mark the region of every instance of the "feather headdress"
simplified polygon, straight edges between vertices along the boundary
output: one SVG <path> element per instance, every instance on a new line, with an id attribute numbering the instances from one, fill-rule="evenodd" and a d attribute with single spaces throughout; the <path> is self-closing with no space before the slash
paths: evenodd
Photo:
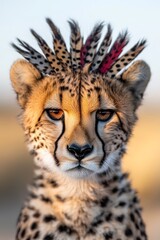
<path id="1" fill-rule="evenodd" d="M 94 72 L 107 75 L 110 77 L 115 77 L 126 66 L 137 57 L 138 54 L 144 49 L 146 41 L 144 40 L 140 41 L 133 46 L 130 50 L 121 56 L 121 54 L 124 48 L 128 43 L 129 39 L 127 31 L 120 34 L 118 36 L 114 43 L 111 46 L 112 40 L 112 30 L 110 25 L 108 25 L 107 31 L 100 45 L 99 43 L 101 36 L 102 31 L 104 24 L 100 23 L 95 26 L 88 37 L 84 43 L 81 34 L 79 26 L 74 20 L 69 21 L 71 31 L 70 44 L 70 51 L 67 50 L 66 44 L 59 29 L 57 27 L 52 21 L 53 20 L 47 18 L 46 20 L 50 27 L 53 35 L 53 50 L 51 49 L 43 38 L 33 30 L 30 31 L 36 39 L 43 53 L 41 54 L 27 43 L 18 39 L 20 46 L 18 46 L 12 42 L 12 46 L 26 59 L 31 63 L 44 75 L 52 75 L 62 71 L 70 71 L 77 72 L 82 71 L 86 64 L 88 65 L 88 72 Z"/>

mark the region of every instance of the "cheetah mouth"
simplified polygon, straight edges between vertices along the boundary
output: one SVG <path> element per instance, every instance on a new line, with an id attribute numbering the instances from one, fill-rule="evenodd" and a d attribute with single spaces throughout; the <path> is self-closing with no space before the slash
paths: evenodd
<path id="1" fill-rule="evenodd" d="M 89 164 L 81 162 L 82 163 L 77 162 L 73 162 L 73 161 L 71 162 L 66 162 L 61 165 L 60 168 L 63 173 L 65 173 L 70 176 L 74 176 L 74 178 L 83 178 L 83 177 L 92 175 L 96 173 L 98 169 L 98 167 L 93 164 Z"/>
<path id="2" fill-rule="evenodd" d="M 79 170 L 77 171 L 85 170 L 92 171 L 83 166 L 79 164 L 79 165 L 73 167 L 67 170 L 68 171 Z"/>
<path id="3" fill-rule="evenodd" d="M 66 170 L 67 173 L 69 174 L 73 174 L 74 172 L 75 176 L 77 173 L 77 177 L 81 175 L 84 176 L 90 175 L 90 174 L 94 172 L 92 170 L 85 167 L 79 164 L 80 165 L 78 165 Z"/>

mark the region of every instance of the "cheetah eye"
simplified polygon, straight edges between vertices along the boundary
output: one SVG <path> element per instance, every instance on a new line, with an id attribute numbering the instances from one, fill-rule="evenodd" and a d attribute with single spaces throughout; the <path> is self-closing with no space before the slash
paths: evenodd
<path id="1" fill-rule="evenodd" d="M 45 110 L 48 116 L 51 120 L 59 120 L 63 119 L 64 115 L 64 114 L 63 110 L 59 109 L 47 109 Z"/>
<path id="2" fill-rule="evenodd" d="M 104 110 L 106 109 L 101 109 L 97 111 L 96 116 L 97 120 L 100 121 L 109 121 L 111 119 L 114 114 L 114 110 L 110 109 L 108 109 Z"/>

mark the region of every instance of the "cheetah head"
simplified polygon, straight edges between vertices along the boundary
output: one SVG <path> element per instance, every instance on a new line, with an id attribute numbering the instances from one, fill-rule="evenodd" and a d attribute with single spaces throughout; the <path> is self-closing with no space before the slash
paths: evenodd
<path id="1" fill-rule="evenodd" d="M 144 91 L 150 79 L 150 70 L 148 65 L 143 61 L 136 61 L 126 70 L 119 76 L 108 75 L 103 72 L 103 67 L 101 72 L 95 71 L 89 71 L 90 64 L 78 71 L 58 71 L 51 74 L 42 74 L 40 70 L 31 62 L 24 60 L 18 60 L 12 65 L 10 74 L 14 90 L 17 94 L 17 98 L 22 110 L 22 123 L 27 140 L 29 149 L 35 156 L 35 161 L 38 166 L 52 173 L 57 172 L 77 178 L 82 178 L 105 172 L 115 171 L 115 170 L 124 151 L 136 119 L 136 111 L 141 102 Z"/>

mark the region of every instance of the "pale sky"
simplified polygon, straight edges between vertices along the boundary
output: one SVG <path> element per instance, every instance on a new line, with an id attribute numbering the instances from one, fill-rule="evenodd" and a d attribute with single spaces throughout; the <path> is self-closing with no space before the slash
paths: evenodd
<path id="1" fill-rule="evenodd" d="M 136 0 L 132 1 L 126 0 L 78 0 L 80 1 L 72 0 L 26 0 L 0 0 L 0 81 L 0 102 L 6 101 L 7 103 L 14 102 L 15 97 L 9 79 L 9 70 L 12 63 L 17 59 L 22 57 L 10 46 L 10 42 L 16 42 L 16 37 L 24 40 L 33 46 L 38 49 L 36 42 L 29 30 L 31 28 L 35 29 L 52 47 L 52 39 L 50 30 L 45 20 L 46 17 L 50 17 L 60 29 L 63 36 L 68 45 L 69 42 L 70 30 L 67 21 L 71 18 L 79 22 L 84 39 L 89 34 L 95 23 L 102 21 L 106 23 L 111 23 L 113 30 L 113 36 L 115 39 L 119 32 L 128 29 L 130 36 L 130 42 L 126 48 L 125 51 L 136 43 L 139 39 L 146 38 L 147 40 L 147 48 L 140 55 L 137 59 L 143 59 L 150 65 L 152 73 L 152 78 L 147 90 L 145 104 L 160 103 L 160 63 L 159 59 L 160 55 L 160 0 Z"/>

